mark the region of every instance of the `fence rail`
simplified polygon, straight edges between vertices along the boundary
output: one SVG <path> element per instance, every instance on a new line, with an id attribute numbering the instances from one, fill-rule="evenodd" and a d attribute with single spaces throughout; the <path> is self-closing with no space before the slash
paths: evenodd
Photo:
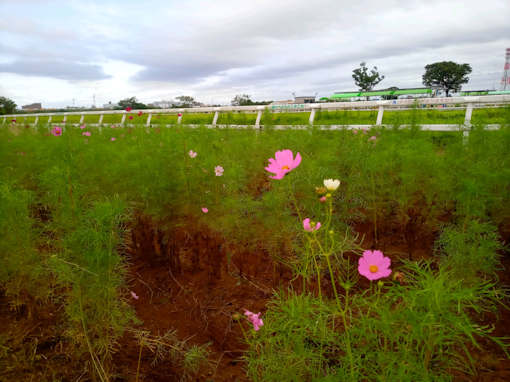
<path id="1" fill-rule="evenodd" d="M 373 124 L 381 127 L 385 110 L 401 111 L 416 107 L 422 107 L 438 105 L 454 105 L 454 109 L 459 109 L 459 105 L 466 109 L 463 127 L 467 128 L 471 127 L 471 118 L 473 109 L 486 105 L 493 105 L 497 107 L 510 105 L 510 95 L 490 95 L 488 96 L 477 96 L 409 99 L 374 101 L 340 102 L 336 102 L 305 104 L 250 106 L 234 106 L 164 109 L 155 109 L 133 110 L 129 112 L 122 110 L 62 112 L 48 113 L 14 114 L 1 116 L 0 125 L 5 125 L 8 120 L 17 117 L 35 117 L 35 121 L 28 125 L 37 125 L 39 117 L 48 117 L 47 125 L 51 125 L 52 116 L 63 116 L 63 121 L 58 123 L 66 123 L 68 116 L 81 115 L 79 123 L 74 125 L 82 124 L 86 115 L 99 115 L 99 121 L 88 125 L 102 125 L 104 115 L 122 115 L 121 125 L 126 125 L 126 116 L 131 113 L 136 113 L 140 111 L 147 115 L 146 127 L 150 127 L 152 115 L 181 113 L 177 120 L 178 125 L 182 123 L 182 114 L 207 113 L 214 113 L 212 124 L 208 124 L 209 127 L 225 127 L 217 124 L 219 114 L 223 112 L 234 112 L 257 113 L 255 125 L 235 125 L 230 127 L 249 127 L 260 128 L 261 124 L 262 113 L 266 110 L 273 112 L 310 112 L 309 125 L 313 125 L 317 111 L 347 110 L 372 110 L 377 109 L 377 117 Z M 459 125 L 419 125 L 423 128 L 429 130 L 444 131 L 459 130 Z M 332 125 L 324 126 L 320 127 L 332 129 L 366 127 L 371 125 Z M 292 126 L 277 126 L 277 128 L 288 128 Z M 491 128 L 498 128 L 500 125 L 490 125 Z M 300 128 L 298 125 L 292 128 Z"/>

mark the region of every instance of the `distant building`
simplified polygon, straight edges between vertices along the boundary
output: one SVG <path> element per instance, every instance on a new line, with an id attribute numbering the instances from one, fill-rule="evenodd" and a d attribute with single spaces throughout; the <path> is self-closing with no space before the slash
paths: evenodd
<path id="1" fill-rule="evenodd" d="M 315 103 L 315 96 L 296 96 L 294 102 L 294 103 L 298 104 L 307 103 Z"/>
<path id="2" fill-rule="evenodd" d="M 429 88 L 406 88 L 402 89 L 394 88 L 385 89 L 366 91 L 358 91 L 336 92 L 328 99 L 335 101 L 348 101 L 371 100 L 379 100 L 391 97 L 392 98 L 421 98 L 433 96 L 433 91 Z"/>
<path id="3" fill-rule="evenodd" d="M 279 101 L 272 101 L 274 102 L 270 103 L 270 106 L 285 105 L 293 104 L 294 102 L 294 100 L 281 100 Z"/>
<path id="4" fill-rule="evenodd" d="M 31 104 L 22 106 L 22 110 L 30 111 L 41 110 L 42 108 L 42 104 L 40 103 L 35 103 Z"/>
<path id="5" fill-rule="evenodd" d="M 286 105 L 300 104 L 311 103 L 315 103 L 315 96 L 295 96 L 294 100 L 286 100 L 274 101 L 268 105 L 271 105 L 269 106 Z"/>
<path id="6" fill-rule="evenodd" d="M 159 101 L 153 102 L 147 106 L 152 106 L 164 109 L 167 109 L 172 108 L 173 104 L 174 106 L 174 102 L 170 101 L 166 101 L 162 100 L 163 101 Z"/>
<path id="7" fill-rule="evenodd" d="M 118 105 L 117 103 L 112 103 L 110 100 L 107 104 L 103 104 L 103 109 L 113 109 L 119 106 Z"/>

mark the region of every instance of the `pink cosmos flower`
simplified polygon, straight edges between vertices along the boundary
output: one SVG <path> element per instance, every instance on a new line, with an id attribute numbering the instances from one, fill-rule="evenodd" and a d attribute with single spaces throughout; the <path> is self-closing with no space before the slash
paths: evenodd
<path id="1" fill-rule="evenodd" d="M 265 169 L 267 171 L 275 174 L 274 176 L 270 176 L 270 178 L 275 179 L 282 179 L 287 173 L 291 171 L 299 165 L 301 161 L 301 157 L 299 151 L 296 155 L 295 159 L 293 159 L 293 152 L 287 149 L 285 150 L 275 152 L 275 158 L 268 158 L 269 164 Z"/>
<path id="2" fill-rule="evenodd" d="M 80 129 L 85 129 L 86 127 L 86 125 L 84 124 L 80 126 Z"/>
<path id="3" fill-rule="evenodd" d="M 131 115 L 128 117 L 131 121 L 133 118 L 133 116 Z"/>
<path id="4" fill-rule="evenodd" d="M 135 299 L 138 300 L 139 298 L 139 297 L 134 291 L 130 291 L 131 296 Z"/>
<path id="5" fill-rule="evenodd" d="M 51 134 L 55 136 L 61 136 L 62 134 L 62 128 L 60 127 L 55 127 L 51 130 Z"/>
<path id="6" fill-rule="evenodd" d="M 326 202 L 327 199 L 326 196 L 323 196 L 318 200 L 322 203 Z"/>
<path id="7" fill-rule="evenodd" d="M 192 150 L 191 149 L 188 153 L 188 154 L 190 157 L 191 158 L 195 158 L 197 155 L 197 153 Z"/>
<path id="8" fill-rule="evenodd" d="M 260 328 L 260 327 L 264 325 L 263 320 L 259 317 L 261 314 L 260 312 L 256 314 L 247 310 L 245 310 L 245 316 L 247 316 L 248 320 L 253 324 L 255 332 L 256 330 L 257 332 Z"/>
<path id="9" fill-rule="evenodd" d="M 391 262 L 390 258 L 384 256 L 382 252 L 378 250 L 370 251 L 372 250 L 367 250 L 363 252 L 363 256 L 359 259 L 358 272 L 370 280 L 377 280 L 381 278 L 388 277 L 392 272 L 390 268 Z"/>
<path id="10" fill-rule="evenodd" d="M 376 141 L 377 137 L 375 136 L 371 136 L 369 139 L 369 141 Z"/>
<path id="11" fill-rule="evenodd" d="M 182 113 L 178 113 L 177 115 L 178 117 L 182 117 Z"/>
<path id="12" fill-rule="evenodd" d="M 12 119 L 11 121 L 12 123 L 16 123 L 16 119 Z"/>
<path id="13" fill-rule="evenodd" d="M 358 130 L 357 129 L 353 129 L 355 130 L 352 130 L 353 134 L 356 134 L 354 135 L 358 134 Z"/>
<path id="14" fill-rule="evenodd" d="M 91 132 L 83 132 L 82 135 L 85 136 L 89 136 L 90 137 L 91 136 Z"/>
<path id="15" fill-rule="evenodd" d="M 132 109 L 132 107 L 126 107 L 125 111 L 126 109 L 126 112 L 130 112 Z"/>
<path id="16" fill-rule="evenodd" d="M 118 127 L 117 126 L 113 124 L 109 127 L 114 128 Z"/>
<path id="17" fill-rule="evenodd" d="M 112 141 L 116 141 L 116 138 L 115 137 L 111 137 L 110 141 L 111 140 Z"/>
<path id="18" fill-rule="evenodd" d="M 363 134 L 367 134 L 368 130 L 367 128 L 363 128 L 361 129 L 363 132 Z"/>
<path id="19" fill-rule="evenodd" d="M 215 170 L 215 175 L 218 176 L 222 176 L 224 171 L 223 167 L 218 165 L 219 166 L 216 166 L 214 170 Z"/>
<path id="20" fill-rule="evenodd" d="M 139 111 L 138 114 L 138 116 L 142 116 L 143 112 L 141 111 Z"/>
<path id="21" fill-rule="evenodd" d="M 311 222 L 309 218 L 307 218 L 303 220 L 303 224 L 304 230 L 305 230 L 309 232 L 317 231 L 321 226 L 321 223 L 319 222 L 315 223 Z"/>
<path id="22" fill-rule="evenodd" d="M 208 208 L 204 207 L 201 208 L 201 209 L 203 213 L 208 213 Z"/>

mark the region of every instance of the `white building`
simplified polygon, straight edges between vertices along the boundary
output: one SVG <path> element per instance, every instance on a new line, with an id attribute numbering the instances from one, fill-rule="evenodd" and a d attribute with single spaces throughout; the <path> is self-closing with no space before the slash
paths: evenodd
<path id="1" fill-rule="evenodd" d="M 103 104 L 103 109 L 111 109 L 113 110 L 114 108 L 120 106 L 116 103 L 112 103 L 110 100 L 107 104 Z"/>

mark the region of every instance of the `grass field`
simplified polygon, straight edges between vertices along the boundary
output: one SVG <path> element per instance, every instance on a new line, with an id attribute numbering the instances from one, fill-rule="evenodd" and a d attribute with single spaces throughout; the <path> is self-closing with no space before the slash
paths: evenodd
<path id="1" fill-rule="evenodd" d="M 75 380 L 81 378 L 98 381 L 187 379 L 205 381 L 404 381 L 495 380 L 503 375 L 508 358 L 508 275 L 501 266 L 510 264 L 507 244 L 510 239 L 510 127 L 491 132 L 476 124 L 465 143 L 461 132 L 440 133 L 422 132 L 418 128 L 323 131 L 318 129 L 265 131 L 195 128 L 142 128 L 146 115 L 132 118 L 137 127 L 67 127 L 63 134 L 16 125 L 0 127 L 0 283 L 1 289 L 0 380 Z M 463 123 L 463 112 L 417 110 L 384 115 L 395 123 Z M 369 124 L 375 122 L 376 112 L 319 112 L 316 121 L 325 124 Z M 264 113 L 264 124 L 307 124 L 308 113 Z M 508 125 L 510 118 L 501 112 L 475 110 L 472 121 Z M 257 114 L 220 114 L 219 124 L 252 124 Z M 208 124 L 214 114 L 183 115 L 183 123 Z M 176 115 L 152 115 L 151 124 L 176 123 Z M 120 116 L 105 117 L 104 123 L 120 123 Z M 292 161 L 277 152 L 285 149 L 292 150 Z M 266 170 L 270 157 L 276 161 L 272 173 Z M 337 188 L 326 182 L 329 178 L 339 180 Z"/>

